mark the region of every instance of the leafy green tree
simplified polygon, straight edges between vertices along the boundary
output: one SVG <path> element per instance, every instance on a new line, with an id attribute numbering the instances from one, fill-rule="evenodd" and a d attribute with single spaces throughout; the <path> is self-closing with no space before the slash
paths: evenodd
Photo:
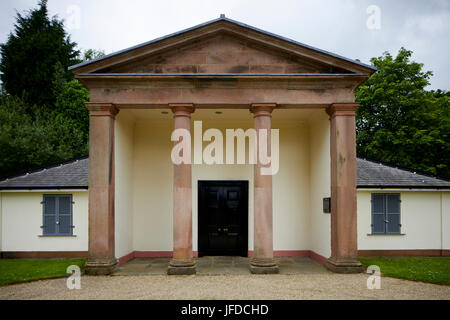
<path id="1" fill-rule="evenodd" d="M 3 94 L 0 98 L 0 176 L 8 176 L 28 170 L 38 166 L 43 166 L 58 163 L 69 159 L 86 155 L 88 152 L 87 144 L 85 140 L 85 133 L 71 122 L 71 120 L 57 113 L 49 113 L 43 112 L 37 108 L 30 107 L 24 99 Z M 33 114 L 29 114 L 27 110 L 32 110 Z"/>
<path id="2" fill-rule="evenodd" d="M 55 67 L 55 74 L 53 84 L 53 88 L 56 98 L 54 112 L 70 120 L 71 124 L 84 133 L 84 141 L 88 143 L 89 127 L 89 113 L 84 104 L 89 101 L 89 92 L 78 80 L 65 81 L 63 65 L 58 62 Z M 99 58 L 106 54 L 101 50 L 89 49 L 83 52 L 80 56 L 80 61 L 87 61 Z"/>
<path id="3" fill-rule="evenodd" d="M 92 60 L 100 58 L 104 56 L 105 56 L 105 52 L 102 50 L 90 49 L 88 49 L 83 52 L 81 59 L 83 62 Z"/>
<path id="4" fill-rule="evenodd" d="M 88 154 L 89 122 L 89 114 L 85 104 L 89 99 L 89 92 L 76 80 L 58 83 L 58 93 L 53 111 L 48 111 L 31 105 L 22 98 L 11 96 L 3 92 L 0 96 L 0 177 L 12 175 L 38 167 L 50 165 Z"/>
<path id="5" fill-rule="evenodd" d="M 89 101 L 89 92 L 78 80 L 73 80 L 65 83 L 57 97 L 55 107 L 54 113 L 58 116 L 65 118 L 70 126 L 77 130 L 81 131 L 83 134 L 83 142 L 87 144 L 89 135 L 89 112 L 85 105 L 85 103 Z"/>
<path id="6" fill-rule="evenodd" d="M 69 66 L 79 62 L 78 58 L 79 52 L 75 49 L 76 45 L 65 32 L 62 19 L 58 21 L 57 17 L 48 18 L 47 0 L 40 0 L 38 8 L 31 10 L 24 16 L 18 13 L 14 30 L 9 36 L 7 42 L 0 46 L 0 50 L 2 57 L 0 64 L 1 80 L 7 93 L 14 96 L 24 96 L 29 105 L 47 106 L 52 107 L 55 101 L 53 86 L 57 64 L 59 63 L 63 72 L 62 76 L 67 81 L 73 80 L 73 75 L 67 70 Z"/>
<path id="7" fill-rule="evenodd" d="M 359 87 L 356 93 L 356 100 L 361 103 L 357 111 L 356 125 L 357 129 L 357 152 L 360 157 L 365 157 L 424 172 L 430 174 L 450 178 L 450 114 L 449 93 L 439 90 L 435 92 L 426 90 L 433 72 L 423 72 L 423 65 L 410 60 L 412 52 L 401 48 L 396 57 L 392 57 L 389 53 L 385 53 L 380 57 L 372 59 L 372 63 L 378 70 L 366 83 Z"/>
<path id="8" fill-rule="evenodd" d="M 0 176 L 10 175 L 39 166 L 45 166 L 88 154 L 89 116 L 85 104 L 89 99 L 89 92 L 73 76 L 68 67 L 77 63 L 98 58 L 105 55 L 102 50 L 88 49 L 82 53 L 75 49 L 76 43 L 72 42 L 64 30 L 63 22 L 56 17 L 48 18 L 47 0 L 41 0 L 37 9 L 30 10 L 25 16 L 18 13 L 15 26 L 6 43 L 0 46 L 1 57 L 0 68 L 2 84 L 0 95 Z"/>

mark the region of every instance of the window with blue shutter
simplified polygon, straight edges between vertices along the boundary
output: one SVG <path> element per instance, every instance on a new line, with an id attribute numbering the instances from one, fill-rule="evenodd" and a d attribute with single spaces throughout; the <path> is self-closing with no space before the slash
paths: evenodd
<path id="1" fill-rule="evenodd" d="M 382 234 L 386 233 L 385 214 L 385 198 L 383 194 L 372 194 L 372 234 Z"/>
<path id="2" fill-rule="evenodd" d="M 372 234 L 400 234 L 401 230 L 400 209 L 400 194 L 389 194 L 373 193 L 371 203 L 372 207 L 371 212 L 372 210 Z"/>
<path id="3" fill-rule="evenodd" d="M 69 236 L 73 235 L 72 204 L 72 195 L 63 194 L 65 195 L 43 195 L 43 236 Z"/>

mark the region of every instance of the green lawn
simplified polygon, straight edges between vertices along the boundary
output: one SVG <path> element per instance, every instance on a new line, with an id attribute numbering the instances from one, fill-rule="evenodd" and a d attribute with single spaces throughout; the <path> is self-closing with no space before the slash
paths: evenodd
<path id="1" fill-rule="evenodd" d="M 0 286 L 2 285 L 20 282 L 63 276 L 69 276 L 66 272 L 67 267 L 71 265 L 77 265 L 83 267 L 87 259 L 62 259 L 28 260 L 16 259 L 18 260 L 6 260 L 0 259 Z"/>
<path id="2" fill-rule="evenodd" d="M 450 257 L 359 257 L 359 259 L 363 265 L 367 266 L 372 265 L 376 265 L 380 267 L 382 275 L 391 277 L 439 284 L 450 285 Z"/>

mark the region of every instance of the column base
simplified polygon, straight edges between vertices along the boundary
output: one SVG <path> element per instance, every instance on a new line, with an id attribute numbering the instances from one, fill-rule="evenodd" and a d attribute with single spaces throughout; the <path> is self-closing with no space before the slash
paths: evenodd
<path id="1" fill-rule="evenodd" d="M 84 269 L 84 273 L 88 275 L 109 275 L 115 271 L 117 271 L 116 270 L 118 266 L 118 262 L 117 260 L 105 261 L 88 260 L 86 264 Z"/>
<path id="2" fill-rule="evenodd" d="M 361 263 L 357 260 L 352 260 L 338 261 L 332 260 L 331 258 L 326 261 L 326 267 L 331 271 L 337 273 L 351 274 L 352 273 L 359 273 L 363 272 L 363 267 Z"/>
<path id="3" fill-rule="evenodd" d="M 253 274 L 278 274 L 279 272 L 279 268 L 274 259 L 256 258 L 255 258 L 250 261 L 250 272 Z"/>
<path id="4" fill-rule="evenodd" d="M 192 259 L 172 259 L 169 263 L 167 274 L 170 275 L 191 275 L 196 274 L 196 265 L 194 260 Z"/>

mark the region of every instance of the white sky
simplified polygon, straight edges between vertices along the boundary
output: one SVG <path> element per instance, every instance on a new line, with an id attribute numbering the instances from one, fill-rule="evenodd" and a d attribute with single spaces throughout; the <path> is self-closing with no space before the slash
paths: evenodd
<path id="1" fill-rule="evenodd" d="M 217 18 L 222 13 L 232 19 L 353 59 L 358 59 L 368 64 L 371 57 L 380 56 L 385 50 L 395 55 L 401 46 L 414 51 L 413 59 L 424 64 L 426 70 L 433 70 L 434 76 L 431 81 L 431 88 L 450 90 L 450 0 L 310 0 L 306 1 L 282 0 L 257 0 L 253 1 L 237 0 L 106 0 L 48 0 L 50 13 L 66 20 L 66 26 L 73 40 L 83 49 L 103 49 L 107 54 Z M 0 5 L 0 43 L 5 42 L 15 22 L 16 11 L 21 12 L 37 6 L 38 0 L 1 0 Z M 368 29 L 367 21 L 371 15 L 366 12 L 371 4 L 380 7 L 380 29 Z"/>

